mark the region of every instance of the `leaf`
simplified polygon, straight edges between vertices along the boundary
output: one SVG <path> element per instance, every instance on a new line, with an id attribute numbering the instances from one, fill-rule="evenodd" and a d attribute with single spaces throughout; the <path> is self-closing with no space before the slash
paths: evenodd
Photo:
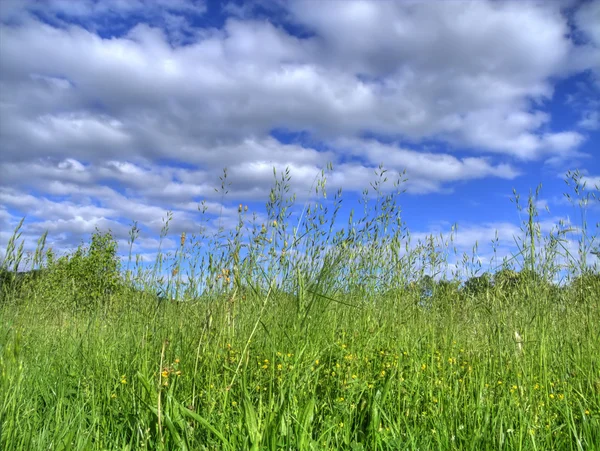
<path id="1" fill-rule="evenodd" d="M 185 407 L 180 405 L 180 410 L 181 414 L 196 421 L 207 429 L 220 440 L 227 449 L 229 448 L 228 443 L 225 437 L 212 425 L 204 418 L 198 414 Z"/>

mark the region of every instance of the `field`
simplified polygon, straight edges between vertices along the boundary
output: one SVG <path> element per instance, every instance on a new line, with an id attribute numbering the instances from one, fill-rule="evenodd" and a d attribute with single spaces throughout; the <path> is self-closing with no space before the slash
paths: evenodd
<path id="1" fill-rule="evenodd" d="M 337 229 L 339 197 L 306 207 L 296 229 L 290 226 L 293 199 L 285 197 L 285 178 L 275 186 L 267 208 L 268 222 L 255 223 L 240 204 L 239 224 L 231 230 L 218 230 L 214 235 L 179 236 L 177 251 L 158 255 L 155 265 L 145 265 L 131 256 L 121 263 L 111 234 L 98 232 L 75 252 L 58 257 L 40 241 L 37 251 L 28 257 L 19 246 L 19 229 L 6 252 L 0 310 L 0 447 L 7 450 L 68 449 L 260 449 L 581 450 L 600 449 L 600 280 L 597 270 L 580 261 L 595 237 L 583 223 L 579 229 L 579 256 L 566 252 L 565 232 L 542 236 L 536 223 L 535 198 L 530 196 L 519 250 L 489 275 L 467 256 L 460 263 L 463 273 L 448 277 L 451 242 L 432 239 L 406 246 L 411 238 L 399 220 L 395 194 L 376 193 L 361 219 L 351 219 L 347 229 Z M 21 264 L 38 271 L 16 273 Z M 131 245 L 139 232 L 132 228 Z M 162 237 L 168 236 L 168 219 Z"/>

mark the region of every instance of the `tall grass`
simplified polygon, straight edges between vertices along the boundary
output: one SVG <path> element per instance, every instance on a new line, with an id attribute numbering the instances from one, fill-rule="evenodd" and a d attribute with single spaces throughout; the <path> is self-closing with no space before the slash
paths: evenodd
<path id="1" fill-rule="evenodd" d="M 600 275 L 588 262 L 598 236 L 582 215 L 576 256 L 566 238 L 573 230 L 560 226 L 543 237 L 537 218 L 535 193 L 529 197 L 517 252 L 485 273 L 476 257 L 453 252 L 453 235 L 415 242 L 402 220 L 399 199 L 403 191 L 402 177 L 389 190 L 383 167 L 361 200 L 362 213 L 351 213 L 346 226 L 341 228 L 342 192 L 328 196 L 325 171 L 315 182 L 315 199 L 298 208 L 289 189 L 291 174 L 277 172 L 262 223 L 241 204 L 235 227 L 208 233 L 209 219 L 203 220 L 198 234 L 181 235 L 175 252 L 159 252 L 154 266 L 147 268 L 130 251 L 140 232 L 133 224 L 127 263 L 121 267 L 113 236 L 98 232 L 74 253 L 60 256 L 45 248 L 45 234 L 31 257 L 24 254 L 19 225 L 5 253 L 0 311 L 0 444 L 3 449 L 443 449 L 600 450 Z M 579 208 L 585 209 L 597 200 L 576 173 L 570 175 Z M 161 240 L 169 236 L 170 215 L 166 217 Z M 225 171 L 220 189 L 225 199 L 228 183 Z M 459 262 L 453 275 L 447 270 L 451 258 Z M 18 273 L 20 266 L 36 271 Z"/>

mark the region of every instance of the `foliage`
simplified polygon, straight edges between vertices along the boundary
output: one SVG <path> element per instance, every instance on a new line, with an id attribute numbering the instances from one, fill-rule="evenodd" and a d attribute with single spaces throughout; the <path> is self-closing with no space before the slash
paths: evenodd
<path id="1" fill-rule="evenodd" d="M 490 290 L 493 286 L 492 279 L 489 273 L 485 273 L 479 276 L 474 276 L 470 278 L 464 283 L 463 290 L 466 294 L 473 296 L 480 296 Z"/>
<path id="2" fill-rule="evenodd" d="M 103 233 L 96 231 L 91 237 L 89 246 L 80 245 L 73 253 L 56 258 L 50 249 L 46 252 L 47 266 L 42 270 L 34 270 L 19 272 L 11 272 L 4 270 L 4 277 L 13 281 L 11 285 L 15 299 L 30 300 L 30 296 L 35 296 L 46 302 L 52 302 L 62 307 L 88 308 L 105 304 L 114 296 L 120 293 L 124 285 L 120 269 L 120 260 L 117 253 L 117 244 L 110 232 Z"/>

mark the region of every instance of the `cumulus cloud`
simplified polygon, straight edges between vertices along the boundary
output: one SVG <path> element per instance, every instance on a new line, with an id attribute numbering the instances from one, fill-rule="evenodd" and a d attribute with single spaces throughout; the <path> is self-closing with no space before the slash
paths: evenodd
<path id="1" fill-rule="evenodd" d="M 587 44 L 578 48 L 576 53 L 577 61 L 581 67 L 590 68 L 596 71 L 596 76 L 600 75 L 600 38 L 600 32 L 597 25 L 600 20 L 600 2 L 596 1 L 589 1 L 584 3 L 576 12 L 574 16 L 574 20 L 576 25 L 576 31 L 579 37 Z M 597 82 L 600 82 L 600 79 L 597 78 Z"/>
<path id="2" fill-rule="evenodd" d="M 572 45 L 566 35 L 566 20 L 556 9 L 536 7 L 532 4 L 481 2 L 450 2 L 443 5 L 381 2 L 325 2 L 319 9 L 299 2 L 291 4 L 291 17 L 316 31 L 317 36 L 302 39 L 288 34 L 283 28 L 265 21 L 229 19 L 222 30 L 209 29 L 191 45 L 170 47 L 163 29 L 140 23 L 118 38 L 104 39 L 93 31 L 74 25 L 62 29 L 34 20 L 19 26 L 3 26 L 0 62 L 8 74 L 6 78 L 18 78 L 22 85 L 32 75 L 61 74 L 68 84 L 48 86 L 40 95 L 78 102 L 70 113 L 57 115 L 52 101 L 45 116 L 37 109 L 24 114 L 22 128 L 35 128 L 37 140 L 64 135 L 77 143 L 76 134 L 90 133 L 110 148 L 147 148 L 146 152 L 165 153 L 201 140 L 210 143 L 263 134 L 276 127 L 312 130 L 327 136 L 343 133 L 356 134 L 366 130 L 418 139 L 439 136 L 483 150 L 514 154 L 528 158 L 544 147 L 539 127 L 549 119 L 530 103 L 530 99 L 547 99 L 553 94 L 549 78 L 562 71 Z M 16 93 L 6 101 L 15 104 Z M 89 111 L 95 103 L 97 112 Z M 114 116 L 113 122 L 103 112 Z"/>
<path id="3" fill-rule="evenodd" d="M 582 183 L 586 183 L 588 190 L 593 190 L 594 188 L 598 190 L 600 190 L 600 176 L 584 176 L 580 179 Z"/>
<path id="4" fill-rule="evenodd" d="M 310 192 L 316 177 L 329 161 L 335 163 L 329 186 L 360 192 L 372 180 L 374 169 L 381 163 L 396 173 L 407 170 L 409 193 L 451 192 L 455 183 L 494 178 L 512 180 L 524 172 L 519 165 L 526 161 L 563 161 L 576 154 L 586 138 L 578 129 L 555 129 L 546 103 L 553 99 L 555 80 L 580 72 L 598 70 L 598 37 L 594 19 L 598 13 L 598 2 L 586 3 L 573 13 L 574 36 L 562 3 L 477 1 L 435 2 L 318 2 L 299 0 L 277 4 L 278 11 L 271 15 L 230 3 L 213 26 L 197 26 L 211 10 L 204 1 L 133 0 L 20 2 L 5 0 L 0 8 L 0 194 L 10 209 L 35 215 L 47 228 L 83 234 L 98 225 L 115 227 L 122 235 L 124 219 L 133 216 L 155 231 L 165 210 L 175 209 L 182 230 L 194 223 L 193 205 L 206 198 L 218 211 L 224 211 L 215 192 L 223 166 L 228 168 L 230 195 L 237 202 L 263 200 L 271 188 L 273 167 L 292 170 L 291 188 L 301 196 Z M 584 131 L 597 128 L 598 116 L 590 108 L 578 124 Z M 306 139 L 283 139 L 277 132 L 303 133 Z"/>

